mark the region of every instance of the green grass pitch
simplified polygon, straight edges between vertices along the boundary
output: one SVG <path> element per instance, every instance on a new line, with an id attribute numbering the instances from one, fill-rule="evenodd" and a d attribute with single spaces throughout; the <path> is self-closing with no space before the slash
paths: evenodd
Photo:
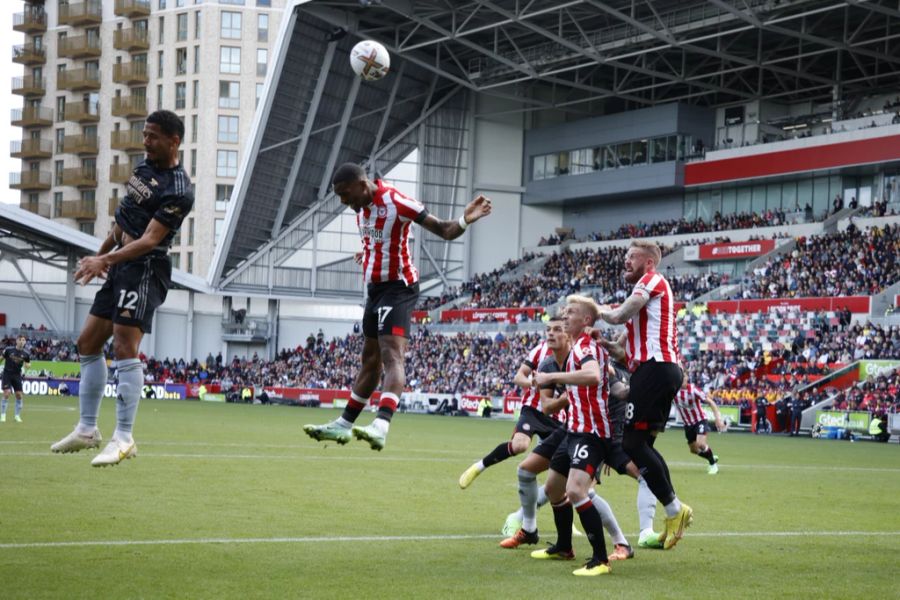
<path id="1" fill-rule="evenodd" d="M 136 422 L 139 456 L 111 469 L 89 467 L 94 451 L 52 456 L 48 446 L 69 431 L 77 419 L 75 398 L 28 397 L 21 425 L 10 419 L 0 426 L 0 597 L 11 598 L 445 598 L 613 598 L 880 598 L 895 592 L 900 543 L 900 449 L 893 445 L 713 433 L 709 441 L 722 460 L 719 476 L 707 476 L 704 461 L 688 454 L 681 430 L 670 430 L 657 445 L 669 462 L 678 495 L 695 509 L 695 523 L 674 551 L 638 550 L 634 560 L 614 564 L 611 576 L 578 579 L 570 574 L 581 563 L 534 562 L 526 549 L 499 549 L 499 527 L 517 504 L 515 458 L 488 470 L 465 492 L 456 483 L 461 471 L 510 435 L 510 421 L 397 415 L 385 451 L 377 454 L 358 441 L 343 447 L 313 442 L 300 431 L 303 423 L 331 420 L 338 411 L 171 401 L 143 401 Z M 635 483 L 613 474 L 598 489 L 614 509 L 623 528 L 636 547 Z M 107 439 L 114 428 L 114 401 L 104 401 L 100 429 Z M 538 514 L 542 542 L 555 539 L 550 511 Z M 590 553 L 584 537 L 574 540 L 579 560 Z"/>

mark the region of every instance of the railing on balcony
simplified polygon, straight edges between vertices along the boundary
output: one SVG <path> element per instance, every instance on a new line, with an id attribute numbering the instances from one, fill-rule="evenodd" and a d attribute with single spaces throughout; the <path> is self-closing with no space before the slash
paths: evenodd
<path id="1" fill-rule="evenodd" d="M 111 147 L 116 150 L 133 151 L 138 151 L 143 150 L 143 138 L 141 132 L 129 130 L 112 131 L 111 143 Z"/>
<path id="2" fill-rule="evenodd" d="M 28 66 L 40 65 L 46 63 L 46 53 L 45 48 L 41 45 L 37 45 L 33 43 L 27 43 L 13 46 L 13 62 Z"/>
<path id="3" fill-rule="evenodd" d="M 99 70 L 82 68 L 63 71 L 58 73 L 58 78 L 57 85 L 59 89 L 65 89 L 74 91 L 95 90 L 100 88 L 101 77 Z"/>
<path id="4" fill-rule="evenodd" d="M 132 165 L 125 163 L 127 164 L 114 164 L 110 165 L 110 173 L 109 178 L 111 183 L 127 183 L 131 176 L 133 171 Z"/>
<path id="5" fill-rule="evenodd" d="M 38 106 L 27 106 L 21 109 L 11 109 L 11 125 L 18 127 L 27 127 L 50 126 L 53 124 L 53 113 L 52 109 Z"/>
<path id="6" fill-rule="evenodd" d="M 67 168 L 62 170 L 61 185 L 79 187 L 96 187 L 97 183 L 96 168 L 75 167 L 73 168 Z"/>
<path id="7" fill-rule="evenodd" d="M 148 82 L 147 64 L 143 62 L 131 62 L 127 63 L 121 63 L 113 65 L 113 81 L 117 83 L 129 85 L 144 83 Z"/>
<path id="8" fill-rule="evenodd" d="M 28 97 L 34 97 L 43 96 L 45 92 L 45 83 L 42 77 L 29 76 L 14 77 L 12 81 L 12 93 Z"/>
<path id="9" fill-rule="evenodd" d="M 64 153 L 81 155 L 90 154 L 98 154 L 99 146 L 97 135 L 76 134 L 64 136 L 62 148 L 59 150 Z"/>
<path id="10" fill-rule="evenodd" d="M 51 185 L 51 173 L 44 171 L 30 171 L 11 172 L 9 182 L 10 188 L 28 191 L 49 190 Z"/>
<path id="11" fill-rule="evenodd" d="M 101 55 L 101 42 L 99 36 L 93 35 L 86 35 L 82 36 L 70 36 L 60 39 L 58 47 L 58 56 L 65 58 L 72 58 L 76 59 L 83 58 L 97 57 Z"/>
<path id="12" fill-rule="evenodd" d="M 46 13 L 43 6 L 26 6 L 24 12 L 13 14 L 13 30 L 20 32 L 30 34 L 45 32 L 47 29 L 47 20 Z"/>
<path id="13" fill-rule="evenodd" d="M 122 96 L 118 97 L 114 97 L 112 101 L 112 115 L 117 117 L 134 118 L 145 117 L 147 114 L 147 102 L 145 96 Z"/>
<path id="14" fill-rule="evenodd" d="M 102 22 L 102 5 L 101 0 L 88 0 L 78 3 L 70 3 L 66 4 L 60 3 L 59 8 L 58 21 L 60 25 L 66 25 L 77 26 L 99 24 Z"/>
<path id="15" fill-rule="evenodd" d="M 114 31 L 114 48 L 125 51 L 133 52 L 147 50 L 149 47 L 149 37 L 146 29 L 131 28 Z"/>
<path id="16" fill-rule="evenodd" d="M 149 15 L 151 11 L 150 0 L 115 0 L 114 15 L 129 18 L 136 18 L 145 17 Z"/>
<path id="17" fill-rule="evenodd" d="M 33 201 L 23 200 L 20 204 L 20 208 L 46 218 L 50 218 L 51 213 L 49 204 L 38 201 Z"/>
<path id="18" fill-rule="evenodd" d="M 28 159 L 35 159 L 50 158 L 52 155 L 52 144 L 51 140 L 39 139 L 25 139 L 20 141 L 16 140 L 10 142 L 10 154 L 13 158 Z"/>
<path id="19" fill-rule="evenodd" d="M 96 205 L 96 201 L 92 200 L 65 200 L 57 205 L 57 217 L 87 220 L 92 220 L 96 218 L 97 214 Z"/>
<path id="20" fill-rule="evenodd" d="M 88 123 L 100 121 L 99 106 L 96 101 L 82 100 L 83 101 L 66 102 L 64 111 L 64 117 L 66 121 L 80 123 Z"/>

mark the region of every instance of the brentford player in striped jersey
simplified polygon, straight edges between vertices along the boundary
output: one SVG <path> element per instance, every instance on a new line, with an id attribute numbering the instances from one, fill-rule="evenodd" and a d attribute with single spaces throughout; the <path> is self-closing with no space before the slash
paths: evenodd
<path id="1" fill-rule="evenodd" d="M 607 404 L 609 392 L 608 369 L 608 356 L 604 348 L 590 336 L 590 329 L 599 314 L 599 308 L 590 297 L 576 295 L 567 297 L 566 316 L 566 331 L 574 341 L 567 360 L 565 372 L 540 372 L 535 375 L 537 386 L 566 385 L 569 402 L 568 434 L 553 455 L 545 488 L 553 510 L 557 534 L 557 542 L 545 549 L 533 552 L 531 556 L 538 559 L 574 559 L 571 531 L 574 505 L 593 550 L 592 556 L 583 567 L 574 571 L 574 575 L 589 576 L 603 575 L 610 572 L 601 515 L 589 496 L 595 473 L 603 460 L 607 458 L 612 431 Z"/>
<path id="2" fill-rule="evenodd" d="M 325 425 L 305 425 L 303 431 L 316 440 L 331 440 L 345 445 L 352 435 L 369 443 L 372 449 L 383 450 L 391 419 L 405 385 L 404 359 L 410 330 L 411 315 L 419 296 L 418 273 L 413 263 L 409 247 L 410 228 L 413 222 L 445 240 L 452 240 L 461 236 L 470 224 L 490 214 L 492 202 L 481 194 L 468 204 L 459 220 L 442 220 L 429 213 L 424 206 L 380 180 L 370 180 L 361 166 L 346 162 L 336 170 L 332 180 L 334 191 L 343 204 L 356 212 L 363 250 L 356 260 L 362 265 L 367 286 L 367 298 L 363 318 L 363 333 L 365 337 L 360 368 L 353 386 L 351 397 L 341 417 Z M 376 419 L 367 427 L 356 427 L 354 423 L 382 379 L 382 370 L 384 378 Z"/>
<path id="3" fill-rule="evenodd" d="M 564 356 L 568 353 L 569 341 L 563 327 L 562 317 L 555 316 L 546 323 L 546 339 L 535 346 L 521 364 L 513 382 L 523 390 L 522 403 L 519 417 L 511 439 L 499 445 L 482 459 L 473 464 L 463 472 L 459 479 L 460 488 L 465 489 L 487 468 L 512 456 L 519 455 L 527 450 L 535 434 L 542 440 L 566 423 L 566 412 L 564 408 L 550 415 L 543 410 L 539 390 L 534 386 L 533 375 L 545 358 L 559 352 Z"/>
<path id="4" fill-rule="evenodd" d="M 683 422 L 685 436 L 691 452 L 703 458 L 709 462 L 708 473 L 714 476 L 718 471 L 718 457 L 712 451 L 707 441 L 708 432 L 707 419 L 704 411 L 701 402 L 707 403 L 713 412 L 716 425 L 718 431 L 725 431 L 725 425 L 715 402 L 706 396 L 701 389 L 689 381 L 687 373 L 685 373 L 682 386 L 676 395 L 675 404 Z"/>
<path id="5" fill-rule="evenodd" d="M 684 530 L 692 521 L 692 509 L 677 499 L 664 458 L 653 446 L 657 434 L 664 431 L 674 398 L 682 383 L 683 376 L 676 337 L 674 298 L 668 282 L 656 269 L 661 259 L 660 249 L 654 242 L 634 240 L 626 254 L 624 264 L 624 280 L 634 286 L 632 294 L 616 309 L 602 308 L 598 316 L 609 324 L 626 324 L 625 354 L 631 377 L 622 447 L 640 470 L 650 489 L 666 510 L 666 529 L 659 537 L 665 549 L 672 548 L 684 534 Z"/>

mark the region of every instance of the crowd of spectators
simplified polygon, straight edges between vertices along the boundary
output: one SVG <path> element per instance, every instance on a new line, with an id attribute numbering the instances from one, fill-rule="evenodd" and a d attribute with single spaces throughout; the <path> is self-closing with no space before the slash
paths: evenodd
<path id="1" fill-rule="evenodd" d="M 868 411 L 876 415 L 880 415 L 900 411 L 900 370 L 895 370 L 891 372 L 880 374 L 856 385 L 839 392 L 833 406 L 834 410 L 859 411 Z"/>
<path id="2" fill-rule="evenodd" d="M 873 227 L 862 233 L 852 223 L 846 231 L 796 239 L 796 248 L 789 254 L 769 259 L 764 265 L 745 274 L 734 299 L 873 295 L 900 279 L 900 224 Z"/>
<path id="3" fill-rule="evenodd" d="M 466 294 L 473 294 L 485 287 L 489 287 L 500 281 L 501 277 L 521 265 L 534 259 L 536 255 L 532 253 L 527 253 L 520 258 L 509 260 L 500 267 L 489 272 L 475 275 L 469 280 L 456 287 L 446 290 L 439 296 L 422 296 L 417 306 L 417 310 L 431 310 L 450 302 Z"/>

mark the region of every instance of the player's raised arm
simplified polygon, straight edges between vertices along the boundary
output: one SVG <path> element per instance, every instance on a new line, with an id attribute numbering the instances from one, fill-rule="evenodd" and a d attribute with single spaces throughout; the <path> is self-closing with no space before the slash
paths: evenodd
<path id="1" fill-rule="evenodd" d="M 492 209 L 490 199 L 480 194 L 466 206 L 464 213 L 458 220 L 440 220 L 432 214 L 428 214 L 420 223 L 423 228 L 446 240 L 453 240 L 461 236 L 469 225 L 490 214 Z"/>

